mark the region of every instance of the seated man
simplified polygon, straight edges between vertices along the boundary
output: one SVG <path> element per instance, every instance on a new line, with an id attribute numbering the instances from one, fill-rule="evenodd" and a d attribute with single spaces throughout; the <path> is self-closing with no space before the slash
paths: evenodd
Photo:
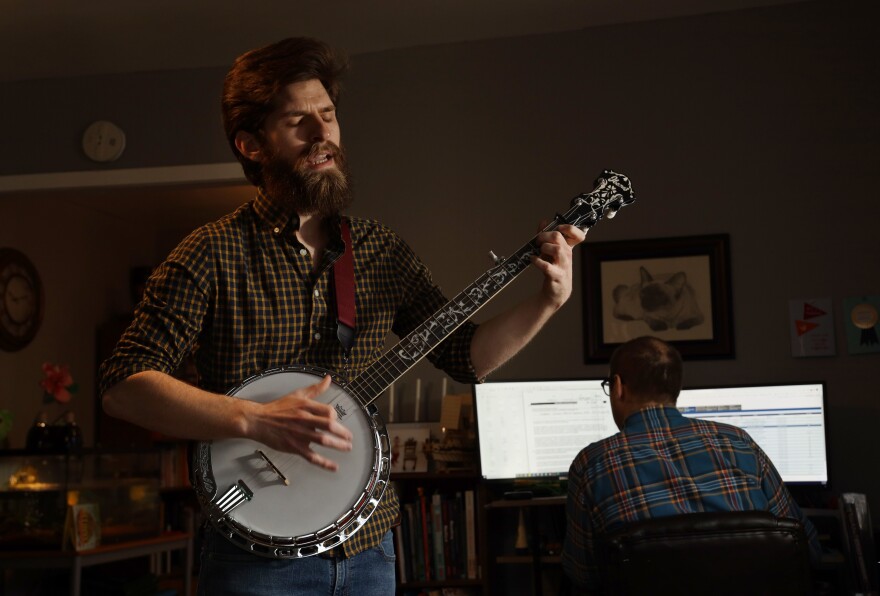
<path id="1" fill-rule="evenodd" d="M 644 519 L 700 512 L 754 510 L 768 511 L 776 516 L 800 520 L 804 525 L 813 559 L 821 553 L 815 529 L 794 501 L 768 457 L 744 430 L 730 425 L 683 417 L 675 406 L 682 384 L 682 359 L 674 347 L 655 337 L 640 337 L 617 347 L 610 360 L 610 377 L 602 383 L 610 398 L 613 417 L 621 432 L 584 448 L 573 461 L 568 477 L 567 524 L 562 560 L 566 572 L 576 587 L 582 590 L 599 590 L 601 585 L 596 558 L 597 546 L 603 535 L 623 525 Z"/>

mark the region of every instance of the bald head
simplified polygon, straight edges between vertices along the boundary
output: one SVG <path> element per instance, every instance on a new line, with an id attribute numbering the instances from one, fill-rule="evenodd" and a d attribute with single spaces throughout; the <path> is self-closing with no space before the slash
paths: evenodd
<path id="1" fill-rule="evenodd" d="M 653 402 L 675 404 L 682 386 L 682 359 L 677 349 L 659 338 L 648 336 L 643 336 L 624 343 L 613 352 L 610 362 L 610 376 L 619 375 L 621 382 L 625 385 L 630 396 L 642 402 Z"/>

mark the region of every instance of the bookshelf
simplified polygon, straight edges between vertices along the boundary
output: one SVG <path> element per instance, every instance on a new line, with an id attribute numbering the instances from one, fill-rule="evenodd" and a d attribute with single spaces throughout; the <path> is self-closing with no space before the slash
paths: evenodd
<path id="1" fill-rule="evenodd" d="M 475 472 L 451 471 L 447 472 L 420 472 L 392 474 L 391 479 L 400 501 L 401 524 L 394 528 L 397 559 L 397 595 L 405 596 L 427 593 L 444 588 L 458 588 L 458 593 L 469 596 L 488 595 L 488 585 L 485 581 L 486 560 L 485 505 L 486 501 L 485 492 Z"/>

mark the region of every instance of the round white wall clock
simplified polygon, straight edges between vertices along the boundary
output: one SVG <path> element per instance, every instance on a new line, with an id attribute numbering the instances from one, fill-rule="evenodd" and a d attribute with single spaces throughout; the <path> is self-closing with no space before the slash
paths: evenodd
<path id="1" fill-rule="evenodd" d="M 126 142 L 124 132 L 112 122 L 102 120 L 94 122 L 85 130 L 82 140 L 82 146 L 85 153 L 91 160 L 98 162 L 112 162 L 119 158 L 124 151 Z"/>

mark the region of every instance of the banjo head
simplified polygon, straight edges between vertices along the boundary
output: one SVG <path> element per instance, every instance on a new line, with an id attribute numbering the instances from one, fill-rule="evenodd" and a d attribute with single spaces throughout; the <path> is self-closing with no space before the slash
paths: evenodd
<path id="1" fill-rule="evenodd" d="M 253 553 L 274 558 L 299 558 L 319 554 L 344 542 L 363 526 L 378 506 L 390 476 L 390 448 L 384 425 L 374 407 L 365 407 L 340 384 L 335 382 L 315 400 L 334 406 L 340 421 L 353 433 L 352 451 L 344 452 L 314 445 L 313 450 L 339 464 L 336 473 L 316 467 L 298 455 L 274 450 L 258 442 L 246 439 L 229 439 L 198 443 L 193 453 L 193 483 L 203 509 L 212 523 L 235 544 Z M 328 371 L 315 367 L 286 367 L 267 371 L 249 379 L 227 394 L 240 398 L 264 403 L 319 381 Z"/>

